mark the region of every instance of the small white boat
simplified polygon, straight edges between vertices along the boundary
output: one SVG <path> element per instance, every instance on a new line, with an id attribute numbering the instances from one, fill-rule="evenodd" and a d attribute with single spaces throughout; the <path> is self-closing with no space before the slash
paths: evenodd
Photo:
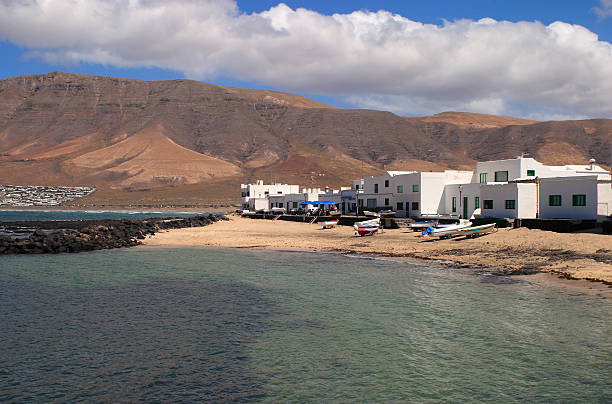
<path id="1" fill-rule="evenodd" d="M 412 230 L 417 231 L 425 229 L 431 226 L 432 227 L 437 227 L 438 225 L 438 220 L 430 220 L 432 221 L 414 222 L 410 222 L 406 221 L 405 223 L 407 224 L 409 228 L 414 229 Z"/>
<path id="2" fill-rule="evenodd" d="M 353 223 L 353 227 L 356 231 L 358 228 L 366 227 L 370 227 L 374 226 L 378 227 L 380 224 L 380 218 L 377 218 L 368 220 L 364 221 Z"/>
<path id="3" fill-rule="evenodd" d="M 459 223 L 443 227 L 435 228 L 429 227 L 424 231 L 422 232 L 421 237 L 437 237 L 444 238 L 452 236 L 458 234 L 460 230 L 470 227 L 472 224 L 472 222 L 466 219 L 460 219 Z"/>
<path id="4" fill-rule="evenodd" d="M 477 237 L 492 232 L 495 228 L 495 223 L 491 223 L 483 225 L 464 228 L 459 230 L 459 233 L 468 237 Z"/>
<path id="5" fill-rule="evenodd" d="M 379 213 L 370 211 L 365 211 L 364 209 L 363 213 L 366 217 L 367 216 L 379 217 L 380 215 Z"/>
<path id="6" fill-rule="evenodd" d="M 332 220 L 321 221 L 317 223 L 321 224 L 323 229 L 330 229 L 334 227 L 338 224 L 339 220 L 338 219 Z"/>

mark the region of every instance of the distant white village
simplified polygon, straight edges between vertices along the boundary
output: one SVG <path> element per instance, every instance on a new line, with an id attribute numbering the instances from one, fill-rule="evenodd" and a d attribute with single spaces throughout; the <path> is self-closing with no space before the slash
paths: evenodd
<path id="1" fill-rule="evenodd" d="M 510 218 L 530 219 L 534 218 L 602 220 L 612 214 L 612 188 L 611 173 L 595 164 L 595 159 L 584 165 L 547 166 L 531 158 L 519 157 L 512 159 L 478 162 L 476 172 L 449 170 L 438 172 L 388 171 L 382 176 L 371 176 L 353 181 L 352 186 L 338 189 L 300 189 L 299 185 L 257 183 L 241 185 L 241 204 L 243 210 L 271 212 L 298 212 L 318 209 L 321 201 L 333 201 L 335 207 L 344 214 L 355 214 L 357 209 L 372 211 L 390 210 L 398 217 L 425 218 L 431 217 L 446 218 Z"/>
<path id="2" fill-rule="evenodd" d="M 14 206 L 18 207 L 35 206 L 54 206 L 80 198 L 88 195 L 95 191 L 95 188 L 87 187 L 63 187 L 41 186 L 22 186 L 0 185 L 0 206 Z"/>

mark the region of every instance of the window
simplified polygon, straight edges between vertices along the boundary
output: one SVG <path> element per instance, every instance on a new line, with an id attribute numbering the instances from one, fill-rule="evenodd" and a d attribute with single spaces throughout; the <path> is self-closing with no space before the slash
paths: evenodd
<path id="1" fill-rule="evenodd" d="M 277 194 L 281 194 L 284 192 L 280 191 L 277 191 Z"/>
<path id="2" fill-rule="evenodd" d="M 412 202 L 411 209 L 414 211 L 418 211 L 419 209 L 419 203 L 417 202 Z"/>
<path id="3" fill-rule="evenodd" d="M 575 206 L 586 206 L 586 195 L 582 194 L 574 194 L 572 197 L 572 205 Z"/>
<path id="4" fill-rule="evenodd" d="M 403 203 L 401 202 L 397 202 L 396 210 L 399 211 L 403 210 Z"/>
<path id="5" fill-rule="evenodd" d="M 495 174 L 495 182 L 507 182 L 508 180 L 508 171 L 496 171 Z"/>
<path id="6" fill-rule="evenodd" d="M 549 195 L 549 206 L 562 206 L 562 196 L 560 195 Z"/>
<path id="7" fill-rule="evenodd" d="M 480 201 L 479 197 L 475 197 L 474 203 L 475 207 L 475 209 L 481 208 L 480 207 Z"/>
<path id="8" fill-rule="evenodd" d="M 493 209 L 493 200 L 483 200 L 483 208 L 486 209 Z"/>
<path id="9" fill-rule="evenodd" d="M 480 173 L 480 183 L 487 183 L 487 173 Z"/>
<path id="10" fill-rule="evenodd" d="M 389 187 L 389 180 L 385 180 L 385 187 Z"/>
<path id="11" fill-rule="evenodd" d="M 389 198 L 385 198 L 384 203 L 384 204 L 387 208 L 389 205 Z"/>
<path id="12" fill-rule="evenodd" d="M 265 195 L 269 195 L 269 191 L 265 191 L 264 194 Z"/>
<path id="13" fill-rule="evenodd" d="M 293 207 L 294 209 L 298 207 L 298 203 L 297 202 L 293 202 Z"/>
<path id="14" fill-rule="evenodd" d="M 515 209 L 516 207 L 516 201 L 514 200 L 505 200 L 505 208 L 508 209 Z"/>
<path id="15" fill-rule="evenodd" d="M 535 176 L 535 170 L 527 170 L 527 176 Z"/>
<path id="16" fill-rule="evenodd" d="M 360 187 L 359 184 L 356 184 L 355 186 L 355 190 L 359 190 Z"/>
<path id="17" fill-rule="evenodd" d="M 457 208 L 457 199 L 456 197 L 452 197 L 452 212 L 455 213 Z"/>
<path id="18" fill-rule="evenodd" d="M 419 192 L 419 184 L 414 184 L 412 187 L 412 192 Z"/>
<path id="19" fill-rule="evenodd" d="M 374 184 L 374 193 L 378 193 L 379 191 L 379 189 L 378 184 Z"/>
<path id="20" fill-rule="evenodd" d="M 247 191 L 246 194 L 247 197 L 251 196 L 250 195 L 250 191 Z"/>
<path id="21" fill-rule="evenodd" d="M 367 199 L 367 207 L 370 208 L 376 208 L 376 199 Z"/>
<path id="22" fill-rule="evenodd" d="M 398 185 L 397 188 L 397 193 L 403 193 L 403 187 L 402 185 Z"/>
<path id="23" fill-rule="evenodd" d="M 242 193 L 242 197 L 246 197 L 246 192 L 243 191 Z"/>

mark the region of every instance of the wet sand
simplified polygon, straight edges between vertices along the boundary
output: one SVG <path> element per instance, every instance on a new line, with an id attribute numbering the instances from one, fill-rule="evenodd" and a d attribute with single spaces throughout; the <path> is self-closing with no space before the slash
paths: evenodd
<path id="1" fill-rule="evenodd" d="M 524 274 L 538 272 L 546 272 L 569 278 L 603 281 L 600 285 L 605 289 L 612 284 L 612 235 L 581 233 L 564 234 L 523 228 L 517 229 L 500 229 L 494 233 L 472 239 L 461 237 L 443 240 L 418 238 L 415 233 L 407 229 L 394 229 L 384 230 L 384 234 L 363 237 L 355 236 L 352 227 L 341 226 L 331 229 L 322 229 L 321 225 L 293 222 L 249 219 L 230 215 L 230 221 L 218 222 L 211 226 L 200 228 L 187 228 L 159 233 L 143 242 L 148 246 L 216 246 L 246 248 L 296 249 L 306 250 L 348 252 L 396 257 L 405 257 L 446 262 L 465 267 L 483 268 L 505 274 Z"/>

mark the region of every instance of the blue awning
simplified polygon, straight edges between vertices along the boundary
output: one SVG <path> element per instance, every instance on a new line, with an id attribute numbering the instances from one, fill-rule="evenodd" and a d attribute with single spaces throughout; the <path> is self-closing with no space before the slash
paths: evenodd
<path id="1" fill-rule="evenodd" d="M 320 205 L 335 205 L 336 203 L 336 202 L 329 200 L 325 201 L 318 201 L 317 203 Z"/>
<path id="2" fill-rule="evenodd" d="M 310 205 L 315 204 L 315 202 L 307 201 L 303 201 L 305 202 L 301 202 L 297 205 L 301 206 L 306 205 Z"/>

